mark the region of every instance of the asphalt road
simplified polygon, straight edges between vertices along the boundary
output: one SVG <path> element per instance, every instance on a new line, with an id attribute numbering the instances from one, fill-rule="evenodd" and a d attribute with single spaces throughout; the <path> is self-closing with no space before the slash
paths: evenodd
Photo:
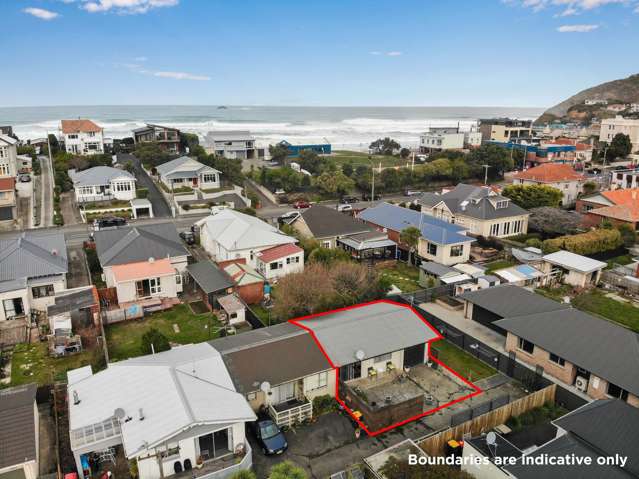
<path id="1" fill-rule="evenodd" d="M 148 189 L 148 194 L 147 199 L 151 202 L 154 216 L 158 218 L 166 218 L 172 216 L 171 211 L 159 189 L 143 169 L 139 160 L 134 155 L 128 154 L 117 154 L 117 162 L 124 165 L 130 161 L 134 167 L 134 171 L 137 181 L 137 188 L 143 187 Z"/>

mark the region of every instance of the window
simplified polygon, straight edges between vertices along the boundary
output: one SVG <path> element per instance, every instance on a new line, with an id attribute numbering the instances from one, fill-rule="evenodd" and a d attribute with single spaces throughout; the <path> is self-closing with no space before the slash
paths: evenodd
<path id="1" fill-rule="evenodd" d="M 5 164 L 0 164 L 0 175 L 4 175 L 5 176 L 10 174 L 9 169 L 9 165 Z"/>
<path id="2" fill-rule="evenodd" d="M 329 241 L 323 241 L 322 243 L 322 247 L 325 248 L 331 248 L 331 242 Z"/>
<path id="3" fill-rule="evenodd" d="M 463 245 L 456 245 L 451 247 L 450 254 L 451 257 L 459 257 L 463 256 L 464 250 L 464 249 Z"/>
<path id="4" fill-rule="evenodd" d="M 283 268 L 283 264 L 281 262 L 277 262 L 277 261 L 269 264 L 270 271 L 271 270 L 275 270 Z"/>
<path id="5" fill-rule="evenodd" d="M 252 401 L 256 399 L 257 397 L 257 393 L 255 392 L 254 392 L 247 394 L 247 396 L 246 397 L 248 401 Z"/>
<path id="6" fill-rule="evenodd" d="M 507 200 L 501 200 L 496 202 L 496 208 L 499 209 L 507 208 L 509 203 L 509 201 Z"/>
<path id="7" fill-rule="evenodd" d="M 496 224 L 492 224 L 490 230 L 490 236 L 498 236 L 499 234 L 499 224 L 495 223 Z"/>
<path id="8" fill-rule="evenodd" d="M 374 363 L 385 363 L 391 360 L 392 354 L 393 353 L 389 353 L 374 357 L 373 360 Z"/>
<path id="9" fill-rule="evenodd" d="M 627 400 L 628 394 L 628 392 L 620 387 L 614 384 L 608 382 L 607 393 L 608 396 L 624 400 Z"/>
<path id="10" fill-rule="evenodd" d="M 40 298 L 44 297 L 53 296 L 54 294 L 54 289 L 53 285 L 46 285 L 42 286 L 32 287 L 32 294 L 33 298 Z"/>
<path id="11" fill-rule="evenodd" d="M 553 353 L 550 353 L 549 356 L 550 361 L 555 363 L 563 367 L 565 364 L 565 360 L 561 357 Z"/>
<path id="12" fill-rule="evenodd" d="M 328 382 L 328 372 L 322 372 L 305 378 L 305 387 L 306 391 L 309 391 L 321 388 L 326 386 Z"/>
<path id="13" fill-rule="evenodd" d="M 149 289 L 151 294 L 157 294 L 161 293 L 161 283 L 160 278 L 153 278 L 149 279 Z"/>
<path id="14" fill-rule="evenodd" d="M 176 285 L 181 285 L 182 283 L 182 276 L 178 274 L 178 276 L 177 274 L 175 278 L 176 282 Z"/>
<path id="15" fill-rule="evenodd" d="M 436 256 L 437 252 L 437 245 L 429 242 L 427 245 L 427 252 L 429 255 Z"/>
<path id="16" fill-rule="evenodd" d="M 523 338 L 518 338 L 518 349 L 519 349 L 529 354 L 532 354 L 534 350 L 534 344 L 528 341 Z"/>
<path id="17" fill-rule="evenodd" d="M 216 182 L 217 180 L 217 176 L 214 174 L 203 174 L 202 178 L 202 182 L 208 183 L 211 182 Z"/>
<path id="18" fill-rule="evenodd" d="M 76 134 L 69 134 L 68 137 L 68 139 L 77 139 L 78 137 L 78 135 Z"/>
<path id="19" fill-rule="evenodd" d="M 511 226 L 510 222 L 506 222 L 505 224 L 504 222 L 503 233 L 505 235 L 511 234 L 510 233 L 510 226 Z"/>

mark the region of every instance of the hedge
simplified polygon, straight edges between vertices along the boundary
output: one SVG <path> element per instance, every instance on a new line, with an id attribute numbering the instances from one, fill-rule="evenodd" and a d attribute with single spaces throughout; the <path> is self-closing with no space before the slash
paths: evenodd
<path id="1" fill-rule="evenodd" d="M 616 249 L 624 243 L 620 232 L 616 229 L 606 229 L 600 228 L 581 234 L 562 236 L 557 238 L 545 240 L 542 245 L 542 249 L 544 253 L 552 253 L 563 249 L 577 254 L 588 255 Z"/>

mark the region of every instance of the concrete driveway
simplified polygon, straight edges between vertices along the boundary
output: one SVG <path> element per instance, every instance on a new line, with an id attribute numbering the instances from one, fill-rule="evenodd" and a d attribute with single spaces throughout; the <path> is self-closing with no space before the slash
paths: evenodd
<path id="1" fill-rule="evenodd" d="M 117 162 L 125 166 L 130 161 L 134 167 L 134 173 L 137 180 L 137 188 L 148 188 L 148 194 L 147 199 L 151 202 L 153 210 L 154 217 L 161 218 L 171 217 L 171 211 L 159 189 L 141 166 L 140 162 L 134 155 L 128 154 L 117 154 Z"/>

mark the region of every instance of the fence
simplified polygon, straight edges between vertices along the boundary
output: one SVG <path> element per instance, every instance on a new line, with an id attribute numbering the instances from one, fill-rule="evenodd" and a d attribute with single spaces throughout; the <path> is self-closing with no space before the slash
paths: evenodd
<path id="1" fill-rule="evenodd" d="M 612 269 L 603 271 L 601 277 L 601 282 L 614 288 L 622 290 L 628 295 L 639 296 L 639 282 L 636 278 L 634 269 L 626 266 L 617 265 Z"/>

